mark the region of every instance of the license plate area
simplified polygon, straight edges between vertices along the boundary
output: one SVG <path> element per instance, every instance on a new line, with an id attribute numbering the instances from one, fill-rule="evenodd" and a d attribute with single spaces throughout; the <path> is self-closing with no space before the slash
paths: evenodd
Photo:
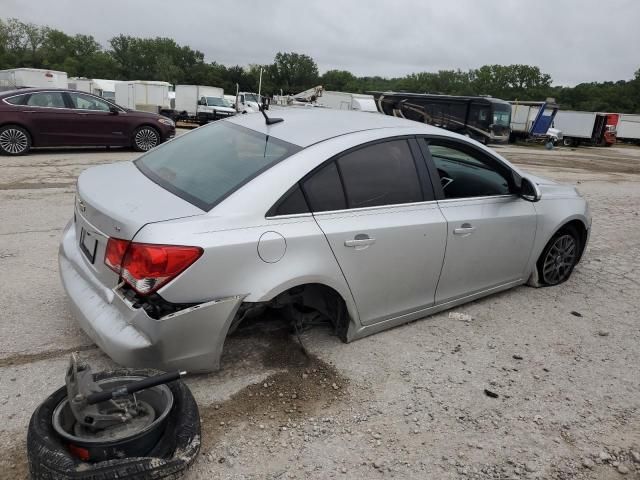
<path id="1" fill-rule="evenodd" d="M 79 245 L 81 250 L 84 254 L 91 264 L 94 264 L 97 249 L 97 245 L 98 241 L 96 236 L 87 231 L 84 227 L 81 228 Z"/>

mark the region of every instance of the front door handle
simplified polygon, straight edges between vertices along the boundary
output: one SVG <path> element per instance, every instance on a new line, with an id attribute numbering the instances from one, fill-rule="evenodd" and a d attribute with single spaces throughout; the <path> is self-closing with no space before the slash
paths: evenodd
<path id="1" fill-rule="evenodd" d="M 475 231 L 475 227 L 468 223 L 463 223 L 460 228 L 455 228 L 452 232 L 456 235 L 466 235 L 470 234 Z"/>
<path id="2" fill-rule="evenodd" d="M 365 248 L 375 243 L 375 239 L 369 237 L 365 235 L 358 235 L 353 239 L 347 240 L 346 239 L 344 243 L 345 247 L 350 247 L 358 249 Z"/>

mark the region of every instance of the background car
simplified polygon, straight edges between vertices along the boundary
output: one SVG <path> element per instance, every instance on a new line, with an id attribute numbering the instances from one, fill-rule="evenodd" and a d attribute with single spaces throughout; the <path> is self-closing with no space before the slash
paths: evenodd
<path id="1" fill-rule="evenodd" d="M 227 332 L 264 307 L 283 308 L 293 316 L 314 309 L 332 322 L 337 334 L 346 342 L 524 283 L 554 285 L 567 280 L 585 248 L 591 223 L 588 205 L 574 188 L 525 174 L 491 150 L 461 135 L 407 120 L 360 112 L 294 108 L 270 111 L 283 120 L 269 126 L 261 114 L 239 116 L 199 128 L 133 161 L 99 166 L 84 171 L 78 179 L 75 215 L 64 231 L 59 257 L 61 278 L 81 326 L 104 351 L 120 364 L 192 371 L 217 369 Z"/>
<path id="2" fill-rule="evenodd" d="M 31 147 L 90 146 L 111 146 L 132 147 L 140 151 L 147 151 L 175 135 L 175 123 L 166 117 L 156 114 L 125 109 L 92 94 L 72 90 L 50 89 L 26 89 L 3 92 L 0 96 L 0 153 L 7 155 L 19 155 L 27 153 Z"/>

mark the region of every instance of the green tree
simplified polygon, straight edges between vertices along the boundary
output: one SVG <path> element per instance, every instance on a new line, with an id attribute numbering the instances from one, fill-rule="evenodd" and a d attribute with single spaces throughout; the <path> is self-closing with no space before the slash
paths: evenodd
<path id="1" fill-rule="evenodd" d="M 357 79 L 351 72 L 344 70 L 329 70 L 320 77 L 319 81 L 323 86 L 325 90 L 334 91 L 348 91 L 348 87 L 353 85 Z"/>
<path id="2" fill-rule="evenodd" d="M 270 69 L 270 74 L 274 84 L 283 90 L 285 94 L 295 94 L 315 86 L 318 82 L 319 74 L 317 66 L 314 60 L 309 55 L 294 53 L 284 53 L 280 52 L 276 54 L 273 64 Z"/>

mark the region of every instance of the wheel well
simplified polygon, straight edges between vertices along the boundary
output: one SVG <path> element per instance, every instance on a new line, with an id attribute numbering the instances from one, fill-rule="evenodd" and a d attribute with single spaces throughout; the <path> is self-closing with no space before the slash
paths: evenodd
<path id="1" fill-rule="evenodd" d="M 155 131 L 160 135 L 160 132 L 159 128 L 158 128 L 152 124 L 148 123 L 144 123 L 139 125 L 134 129 L 134 132 L 141 128 L 146 127 L 152 128 Z"/>
<path id="2" fill-rule="evenodd" d="M 22 124 L 13 122 L 6 122 L 8 123 L 0 124 L 0 128 L 1 128 L 9 126 L 14 126 L 19 127 L 25 130 L 28 134 L 30 138 L 31 142 L 31 146 L 35 146 L 34 137 L 32 133 L 29 128 Z"/>
<path id="3" fill-rule="evenodd" d="M 336 334 L 342 341 L 346 342 L 350 319 L 345 301 L 337 291 L 330 287 L 323 284 L 314 283 L 295 286 L 279 294 L 269 301 L 254 303 L 248 302 L 242 304 L 232 323 L 230 332 L 236 329 L 244 319 L 254 317 L 262 313 L 267 308 L 282 309 L 289 320 L 302 326 L 309 320 L 309 311 L 314 312 L 330 322 Z"/>
<path id="4" fill-rule="evenodd" d="M 586 227 L 582 221 L 575 219 L 563 225 L 558 231 L 559 232 L 566 230 L 568 230 L 568 227 L 572 228 L 578 233 L 580 242 L 580 250 L 578 254 L 577 262 L 579 262 L 586 246 L 588 232 Z"/>

